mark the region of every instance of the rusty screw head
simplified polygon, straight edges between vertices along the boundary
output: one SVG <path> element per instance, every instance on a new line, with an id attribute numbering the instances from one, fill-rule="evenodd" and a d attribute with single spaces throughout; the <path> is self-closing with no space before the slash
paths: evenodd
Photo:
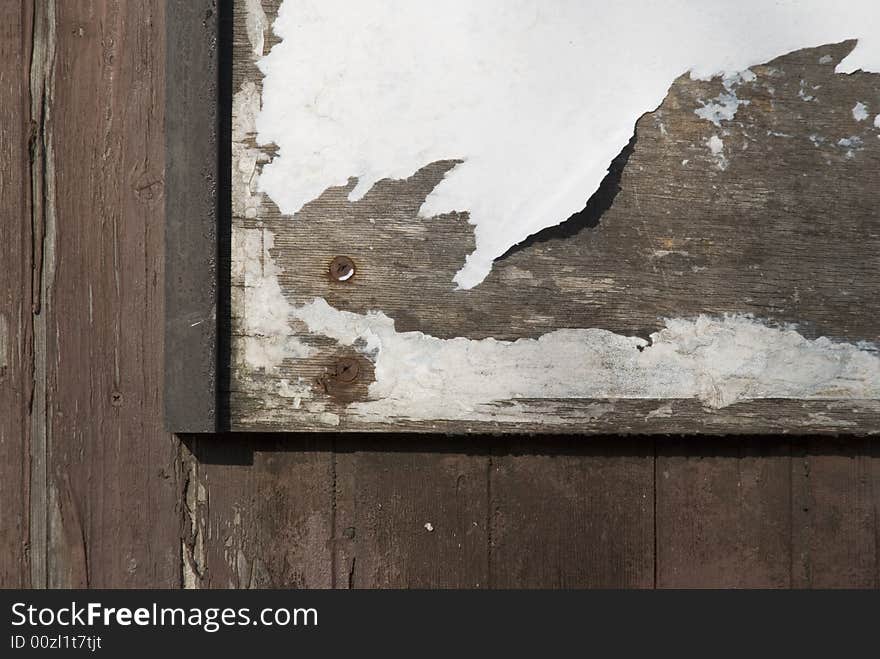
<path id="1" fill-rule="evenodd" d="M 344 256 L 336 256 L 331 262 L 329 268 L 329 272 L 331 279 L 340 282 L 345 282 L 350 280 L 355 274 L 356 270 L 355 265 L 351 258 Z"/>
<path id="2" fill-rule="evenodd" d="M 355 381 L 359 374 L 359 365 L 357 359 L 346 357 L 338 360 L 336 364 L 335 377 L 339 382 L 346 383 L 350 383 Z"/>

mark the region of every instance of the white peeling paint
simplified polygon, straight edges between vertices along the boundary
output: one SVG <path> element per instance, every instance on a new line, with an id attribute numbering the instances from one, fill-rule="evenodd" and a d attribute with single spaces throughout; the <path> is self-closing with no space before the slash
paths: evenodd
<path id="1" fill-rule="evenodd" d="M 868 119 L 869 115 L 867 106 L 861 102 L 857 102 L 855 106 L 853 107 L 852 112 L 853 117 L 856 121 L 860 122 Z"/>
<path id="2" fill-rule="evenodd" d="M 233 234 L 234 278 L 244 281 L 244 330 L 249 334 L 245 359 L 253 369 L 275 370 L 284 359 L 297 360 L 311 355 L 309 348 L 291 335 L 291 324 L 359 351 L 374 363 L 374 382 L 369 385 L 369 400 L 350 404 L 347 412 L 367 422 L 401 418 L 420 420 L 522 420 L 536 399 L 700 399 L 707 407 L 718 408 L 753 398 L 846 399 L 880 399 L 880 359 L 874 345 L 836 343 L 824 338 L 810 341 L 793 329 L 773 328 L 746 316 L 671 319 L 647 341 L 598 329 L 561 329 L 534 339 L 507 340 L 462 338 L 442 339 L 419 332 L 398 332 L 392 319 L 380 311 L 361 314 L 338 310 L 319 297 L 301 306 L 285 300 L 278 282 L 279 269 L 271 255 L 273 233 L 264 229 L 236 229 Z M 274 390 L 298 409 L 308 400 L 308 412 L 317 423 L 334 426 L 340 423 L 339 415 L 322 410 L 322 402 L 314 401 L 308 381 L 281 379 Z M 596 419 L 614 410 L 613 405 L 599 401 L 584 411 Z M 571 421 L 548 412 L 541 417 L 547 425 Z"/>
<path id="3" fill-rule="evenodd" d="M 282 40 L 261 62 L 265 93 L 257 124 L 260 144 L 276 143 L 280 154 L 264 170 L 259 183 L 285 214 L 293 214 L 328 188 L 359 177 L 350 199 L 358 199 L 380 178 L 405 178 L 432 161 L 463 159 L 434 190 L 420 210 L 424 218 L 451 211 L 467 211 L 475 227 L 476 249 L 454 280 L 465 289 L 478 284 L 490 270 L 493 259 L 528 236 L 579 211 L 604 178 L 608 165 L 629 141 L 637 118 L 658 106 L 675 78 L 688 71 L 696 78 L 740 71 L 800 48 L 860 38 L 856 48 L 836 71 L 880 70 L 880 4 L 873 0 L 833 2 L 826 0 L 743 0 L 734 7 L 721 0 L 670 0 L 662 3 L 622 0 L 613 3 L 564 0 L 449 0 L 441 3 L 430 0 L 284 0 L 273 29 Z M 625 39 L 626 55 L 610 56 Z"/>
<path id="4" fill-rule="evenodd" d="M 233 95 L 232 150 L 232 175 L 231 179 L 233 208 L 233 214 L 238 217 L 252 219 L 259 217 L 263 201 L 263 194 L 257 190 L 258 169 L 270 159 L 257 147 L 248 145 L 256 136 L 256 118 L 260 110 L 261 97 L 257 85 L 249 80 L 242 84 L 241 89 Z"/>
<path id="5" fill-rule="evenodd" d="M 237 300 L 237 310 L 241 315 L 240 331 L 244 333 L 243 358 L 251 369 L 269 371 L 277 369 L 285 359 L 308 357 L 313 351 L 297 338 L 290 322 L 292 307 L 283 294 L 278 279 L 280 271 L 269 254 L 274 242 L 274 235 L 269 231 L 261 229 L 244 229 L 233 227 L 232 241 L 233 259 L 233 280 L 243 282 L 242 294 Z"/>
<path id="6" fill-rule="evenodd" d="M 722 121 L 732 121 L 741 105 L 749 105 L 751 101 L 739 99 L 736 94 L 736 88 L 744 82 L 753 82 L 757 76 L 750 70 L 741 72 L 724 76 L 722 82 L 725 91 L 715 98 L 708 102 L 703 102 L 703 106 L 695 110 L 695 114 L 719 127 Z"/>
<path id="7" fill-rule="evenodd" d="M 815 100 L 815 96 L 808 94 L 806 88 L 806 84 L 804 80 L 801 80 L 798 94 L 799 98 L 805 102 L 811 102 Z"/>
<path id="8" fill-rule="evenodd" d="M 863 145 L 863 141 L 861 137 L 857 136 L 852 136 L 847 138 L 843 138 L 838 141 L 838 145 L 844 147 L 848 148 L 855 147 L 859 147 Z"/>
<path id="9" fill-rule="evenodd" d="M 843 148 L 847 149 L 846 156 L 849 158 L 855 158 L 855 152 L 862 150 L 864 146 L 864 142 L 862 138 L 858 136 L 852 136 L 847 138 L 843 138 L 838 141 L 837 145 Z"/>
<path id="10" fill-rule="evenodd" d="M 708 148 L 715 161 L 716 167 L 720 170 L 726 170 L 729 163 L 724 153 L 724 141 L 717 135 L 712 135 L 706 142 Z"/>
<path id="11" fill-rule="evenodd" d="M 357 347 L 374 361 L 376 381 L 369 386 L 370 401 L 351 404 L 349 412 L 368 420 L 402 417 L 413 419 L 492 420 L 506 413 L 497 403 L 516 399 L 597 398 L 700 399 L 707 407 L 719 408 L 745 400 L 765 398 L 822 399 L 870 399 L 880 397 L 880 359 L 875 352 L 821 338 L 810 341 L 792 329 L 771 328 L 747 316 L 666 320 L 666 328 L 651 335 L 651 342 L 598 329 L 557 330 L 539 338 L 509 342 L 492 339 L 473 340 L 464 338 L 441 339 L 418 332 L 396 332 L 393 321 L 380 311 L 361 315 L 335 309 L 320 299 L 296 308 L 293 315 L 305 322 L 311 332 L 336 339 L 341 345 Z"/>
<path id="12" fill-rule="evenodd" d="M 680 256 L 689 257 L 690 255 L 688 251 L 682 250 L 653 250 L 651 256 L 653 258 L 664 258 L 668 256 L 676 255 Z"/>
<path id="13" fill-rule="evenodd" d="M 827 65 L 832 63 L 833 62 L 833 58 L 829 55 L 824 55 L 819 59 L 819 63 L 823 65 Z"/>
<path id="14" fill-rule="evenodd" d="M 646 420 L 658 418 L 671 418 L 673 415 L 673 411 L 672 404 L 666 404 L 649 412 L 646 416 Z"/>
<path id="15" fill-rule="evenodd" d="M 264 54 L 265 32 L 269 27 L 268 19 L 263 9 L 261 0 L 246 0 L 245 5 L 245 13 L 246 30 L 249 42 L 251 45 L 253 54 L 261 58 Z"/>
<path id="16" fill-rule="evenodd" d="M 880 114 L 879 114 L 875 117 L 874 121 L 874 125 L 876 128 L 880 128 Z"/>

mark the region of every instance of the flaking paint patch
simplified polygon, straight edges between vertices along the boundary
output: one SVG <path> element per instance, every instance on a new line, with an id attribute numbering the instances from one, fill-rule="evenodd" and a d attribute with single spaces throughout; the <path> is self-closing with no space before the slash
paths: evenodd
<path id="1" fill-rule="evenodd" d="M 657 408 L 649 412 L 646 416 L 646 420 L 654 419 L 659 418 L 671 418 L 673 415 L 673 407 L 671 403 Z"/>
<path id="2" fill-rule="evenodd" d="M 534 410 L 534 401 L 542 399 L 698 399 L 709 408 L 720 408 L 744 401 L 766 398 L 841 400 L 880 398 L 880 358 L 874 345 L 837 343 L 825 338 L 808 340 L 792 328 L 771 327 L 746 315 L 666 320 L 664 329 L 651 335 L 649 341 L 598 329 L 561 329 L 534 339 L 507 340 L 462 338 L 442 339 L 419 332 L 397 332 L 394 321 L 379 310 L 361 314 L 336 309 L 319 297 L 299 306 L 285 299 L 278 282 L 279 269 L 272 256 L 273 234 L 265 229 L 237 229 L 233 235 L 236 257 L 234 275 L 244 281 L 244 291 L 265 291 L 245 300 L 244 308 L 248 332 L 266 334 L 246 337 L 259 343 L 253 353 L 246 352 L 249 367 L 275 369 L 283 360 L 307 357 L 311 349 L 290 334 L 292 323 L 313 335 L 329 338 L 373 361 L 375 381 L 368 387 L 369 400 L 349 404 L 346 413 L 365 421 L 384 421 L 395 418 L 422 420 L 522 421 Z M 323 425 L 336 426 L 342 422 L 338 414 L 325 410 L 306 381 L 282 379 L 274 391 Z M 614 410 L 612 403 L 599 402 L 589 405 L 582 413 L 596 419 Z M 547 426 L 571 421 L 551 413 L 541 416 Z M 291 340 L 280 348 L 271 339 Z"/>
<path id="3" fill-rule="evenodd" d="M 869 115 L 867 106 L 862 102 L 857 102 L 852 111 L 853 118 L 858 122 L 864 121 L 868 119 Z"/>
<path id="4" fill-rule="evenodd" d="M 672 0 L 658 4 L 629 0 L 608 3 L 555 0 L 486 0 L 476 3 L 471 0 L 363 0 L 354 6 L 349 0 L 284 0 L 272 29 L 281 40 L 258 64 L 265 75 L 263 105 L 257 121 L 259 143 L 276 143 L 280 153 L 264 168 L 259 184 L 285 214 L 293 215 L 328 188 L 358 178 L 349 198 L 355 202 L 382 178 L 402 179 L 433 162 L 452 159 L 461 161 L 428 196 L 419 213 L 426 218 L 453 211 L 466 211 L 475 227 L 476 248 L 453 279 L 462 288 L 472 288 L 485 278 L 497 257 L 532 234 L 563 221 L 581 209 L 606 175 L 608 165 L 629 141 L 638 118 L 660 105 L 674 79 L 689 71 L 694 79 L 743 70 L 794 50 L 857 38 L 859 44 L 835 71 L 880 70 L 880 4 L 873 0 L 849 0 L 846 4 L 824 0 L 741 0 L 734 8 L 722 1 Z M 733 103 L 726 103 L 708 117 L 718 123 L 734 112 Z M 630 45 L 625 58 L 608 57 L 624 36 Z M 804 101 L 817 101 L 806 80 L 799 91 Z"/>
<path id="5" fill-rule="evenodd" d="M 854 158 L 856 153 L 864 148 L 864 142 L 862 138 L 858 136 L 852 136 L 850 137 L 840 139 L 837 143 L 838 146 L 846 150 L 846 158 Z"/>
<path id="6" fill-rule="evenodd" d="M 652 335 L 650 342 L 595 329 L 559 330 L 534 339 L 507 342 L 490 339 L 441 339 L 419 332 L 397 333 L 392 320 L 380 312 L 354 314 L 335 309 L 319 298 L 301 306 L 287 302 L 278 283 L 278 268 L 269 254 L 273 241 L 272 233 L 262 229 L 237 230 L 254 234 L 232 239 L 249 255 L 242 268 L 234 255 L 246 302 L 249 288 L 261 290 L 264 297 L 249 301 L 255 314 L 251 320 L 244 314 L 246 328 L 267 323 L 296 341 L 289 351 L 258 345 L 249 364 L 258 370 L 275 370 L 283 360 L 309 357 L 311 350 L 293 335 L 293 325 L 357 350 L 375 363 L 375 380 L 369 388 L 369 400 L 350 404 L 347 413 L 366 420 L 385 421 L 397 417 L 418 420 L 459 420 L 522 421 L 535 410 L 536 399 L 696 398 L 712 409 L 759 398 L 785 398 L 839 400 L 880 398 L 878 358 L 873 346 L 834 343 L 826 339 L 808 340 L 793 329 L 773 328 L 746 316 L 667 320 L 665 329 Z M 273 392 L 325 425 L 339 425 L 340 416 L 326 410 L 304 381 L 287 379 L 272 383 Z M 237 130 L 252 139 L 261 102 L 256 88 L 242 88 L 236 99 L 244 109 Z M 252 196 L 257 200 L 249 217 L 256 217 L 262 194 L 254 184 L 264 162 L 257 159 L 242 166 Z M 613 403 L 590 403 L 585 412 L 595 419 L 614 410 Z M 723 140 L 716 135 L 707 145 L 726 164 Z M 549 413 L 542 419 L 549 425 L 572 421 Z M 269 307 L 283 310 L 279 315 L 270 311 Z"/>
<path id="7" fill-rule="evenodd" d="M 260 110 L 261 98 L 257 85 L 251 81 L 245 81 L 240 90 L 233 95 L 232 150 L 232 175 L 231 179 L 233 207 L 233 214 L 237 217 L 254 219 L 259 216 L 263 202 L 263 193 L 256 188 L 260 168 L 269 161 L 269 157 L 255 145 L 256 130 L 255 126 L 256 118 Z"/>
<path id="8" fill-rule="evenodd" d="M 815 96 L 809 93 L 807 89 L 807 84 L 805 80 L 801 80 L 798 95 L 801 100 L 805 102 L 812 102 L 816 100 Z"/>
<path id="9" fill-rule="evenodd" d="M 186 481 L 184 496 L 184 504 L 188 522 L 188 535 L 181 539 L 181 559 L 183 583 L 184 589 L 199 589 L 207 568 L 207 557 L 205 541 L 206 530 L 206 511 L 208 504 L 207 490 L 200 480 L 196 462 L 192 460 L 190 466 Z"/>
<path id="10" fill-rule="evenodd" d="M 713 135 L 705 142 L 715 163 L 717 169 L 723 171 L 727 169 L 729 162 L 724 151 L 724 141 L 717 135 Z"/>
<path id="11" fill-rule="evenodd" d="M 274 244 L 274 233 L 264 229 L 245 229 L 233 227 L 232 239 L 233 261 L 233 280 L 242 283 L 236 302 L 241 316 L 239 329 L 244 335 L 238 344 L 241 359 L 253 370 L 274 371 L 287 359 L 305 358 L 312 354 L 312 349 L 297 338 L 295 330 L 290 324 L 292 307 L 283 294 L 278 278 L 280 269 L 268 253 Z"/>
<path id="12" fill-rule="evenodd" d="M 270 403 L 279 400 L 285 409 L 294 408 L 304 420 L 320 425 L 335 427 L 340 424 L 339 414 L 328 411 L 326 401 L 316 398 L 312 384 L 303 378 L 274 378 L 265 375 L 277 375 L 286 361 L 294 361 L 314 356 L 315 350 L 298 337 L 305 332 L 304 328 L 296 326 L 292 306 L 283 294 L 278 277 L 281 270 L 269 252 L 274 245 L 274 233 L 264 228 L 243 228 L 233 225 L 232 242 L 233 306 L 237 313 L 232 357 L 238 363 L 237 374 L 247 374 L 241 385 L 267 403 L 258 411 L 259 417 L 252 420 L 265 422 L 275 414 L 285 410 L 275 410 Z"/>
<path id="13" fill-rule="evenodd" d="M 723 92 L 709 101 L 700 101 L 703 105 L 694 111 L 697 116 L 712 123 L 721 128 L 722 122 L 733 121 L 740 106 L 749 105 L 750 101 L 737 98 L 736 89 L 745 82 L 754 82 L 757 77 L 752 71 L 747 69 L 746 71 L 726 75 L 722 77 Z"/>
<path id="14" fill-rule="evenodd" d="M 375 381 L 369 386 L 370 401 L 351 403 L 348 411 L 361 419 L 375 421 L 398 417 L 425 420 L 506 420 L 506 416 L 494 403 L 522 399 L 696 399 L 715 409 L 743 401 L 765 398 L 818 399 L 880 399 L 880 359 L 876 352 L 822 338 L 810 341 L 793 329 L 773 328 L 747 316 L 707 317 L 667 320 L 664 329 L 651 335 L 650 341 L 597 329 L 563 329 L 535 338 L 510 342 L 491 339 L 441 339 L 418 332 L 396 332 L 393 320 L 380 312 L 357 314 L 335 309 L 320 298 L 294 309 L 294 314 L 314 333 L 336 339 L 341 345 L 354 347 L 375 362 Z"/>
<path id="15" fill-rule="evenodd" d="M 246 0 L 245 7 L 246 17 L 245 15 L 246 28 L 248 39 L 251 45 L 253 54 L 261 58 L 264 54 L 265 32 L 269 27 L 269 22 L 265 12 L 263 9 L 261 0 Z"/>

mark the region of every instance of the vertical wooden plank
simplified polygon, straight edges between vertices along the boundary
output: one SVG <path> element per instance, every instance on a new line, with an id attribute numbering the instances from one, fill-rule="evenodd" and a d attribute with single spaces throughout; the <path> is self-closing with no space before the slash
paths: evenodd
<path id="1" fill-rule="evenodd" d="M 483 588 L 488 586 L 488 504 L 487 495 L 488 441 L 477 439 L 427 439 L 423 437 L 386 439 L 373 437 L 349 438 L 337 440 L 336 484 L 334 585 L 339 588 Z"/>
<path id="2" fill-rule="evenodd" d="M 490 470 L 491 504 L 491 583 L 493 587 L 557 588 L 610 587 L 652 587 L 654 582 L 654 466 L 653 441 L 643 439 L 533 439 L 512 444 L 507 441 L 497 443 Z"/>
<path id="3" fill-rule="evenodd" d="M 164 11 L 160 0 L 133 3 L 116 0 L 81 0 L 46 4 L 56 39 L 55 65 L 48 82 L 46 121 L 52 147 L 47 151 L 47 247 L 45 251 L 43 312 L 46 324 L 47 473 L 48 477 L 48 586 L 171 587 L 180 584 L 180 513 L 176 506 L 180 483 L 177 471 L 178 443 L 162 430 L 161 407 L 163 308 L 163 205 Z"/>
<path id="4" fill-rule="evenodd" d="M 319 437 L 238 434 L 207 437 L 188 437 L 186 441 L 191 453 L 184 463 L 186 481 L 184 505 L 187 515 L 187 528 L 184 541 L 184 586 L 195 588 L 330 588 L 332 580 L 331 544 L 333 517 L 333 466 L 331 440 Z"/>
<path id="5" fill-rule="evenodd" d="M 791 488 L 788 440 L 765 437 L 749 439 L 658 440 L 657 471 L 657 586 L 662 587 L 786 587 L 790 584 Z"/>
<path id="6" fill-rule="evenodd" d="M 792 586 L 800 588 L 876 588 L 880 583 L 878 563 L 878 518 L 880 499 L 880 472 L 878 468 L 876 441 L 865 439 L 804 439 L 797 447 L 792 462 L 794 528 L 792 533 L 793 553 Z"/>
<path id="7" fill-rule="evenodd" d="M 28 536 L 30 409 L 33 378 L 32 253 L 33 253 L 30 196 L 29 122 L 30 108 L 28 73 L 32 48 L 32 8 L 28 2 L 7 2 L 0 4 L 0 99 L 0 150 L 0 204 L 4 219 L 0 223 L 0 325 L 0 500 L 3 504 L 0 508 L 0 588 L 26 587 L 30 584 L 27 552 Z"/>

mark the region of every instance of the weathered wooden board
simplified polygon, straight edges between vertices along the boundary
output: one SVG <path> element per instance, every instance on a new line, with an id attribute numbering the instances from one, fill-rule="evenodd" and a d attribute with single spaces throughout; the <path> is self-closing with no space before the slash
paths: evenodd
<path id="1" fill-rule="evenodd" d="M 658 440 L 655 472 L 656 512 L 656 587 L 680 587 L 841 588 L 878 584 L 876 524 L 878 455 L 876 444 L 867 439 L 802 438 L 791 442 L 768 441 L 766 436 L 733 441 L 722 438 L 697 447 L 685 440 Z"/>
<path id="2" fill-rule="evenodd" d="M 166 587 L 294 586 L 347 587 L 722 585 L 875 587 L 879 586 L 880 450 L 871 440 L 754 437 L 749 439 L 537 438 L 522 442 L 490 437 L 366 436 L 244 433 L 177 439 L 161 430 L 163 230 L 164 3 L 115 0 L 66 0 L 53 3 L 0 3 L 0 83 L 5 101 L 0 107 L 0 191 L 4 212 L 0 227 L 0 317 L 6 318 L 6 367 L 0 373 L 0 587 L 67 585 Z M 36 203 L 54 207 L 46 235 L 55 237 L 49 259 L 55 278 L 33 269 L 32 235 L 43 227 Z M 35 312 L 31 281 L 49 292 Z M 50 44 L 54 44 L 56 75 L 45 73 Z M 144 197 L 143 182 L 158 181 Z M 33 341 L 42 329 L 51 340 Z"/>
<path id="3" fill-rule="evenodd" d="M 34 403 L 34 298 L 34 232 L 40 226 L 31 222 L 32 149 L 42 145 L 31 133 L 31 88 L 29 84 L 29 69 L 33 55 L 31 38 L 33 11 L 29 3 L 4 3 L 0 8 L 0 96 L 5 100 L 0 106 L 0 143 L 3 155 L 0 159 L 0 206 L 3 210 L 3 219 L 0 223 L 0 366 L 0 502 L 0 587 L 23 587 L 31 582 L 27 538 L 29 534 L 28 485 L 30 481 L 30 463 L 28 451 L 31 441 L 31 409 Z"/>
<path id="4" fill-rule="evenodd" d="M 709 345 L 705 334 L 688 350 L 708 345 L 695 372 L 707 390 L 698 396 L 661 396 L 640 390 L 641 382 L 666 368 L 663 364 L 617 379 L 620 353 L 600 351 L 589 369 L 582 354 L 573 350 L 568 373 L 551 364 L 535 376 L 552 391 L 559 379 L 613 381 L 591 396 L 518 396 L 513 399 L 477 399 L 457 381 L 455 369 L 443 370 L 443 354 L 466 363 L 486 341 L 546 340 L 555 329 L 595 329 L 649 340 L 637 349 L 648 354 L 673 333 L 667 319 L 750 318 L 780 334 L 792 327 L 806 344 L 821 337 L 865 349 L 880 338 L 879 258 L 880 129 L 852 115 L 857 102 L 880 108 L 880 75 L 835 75 L 834 66 L 854 48 L 854 41 L 799 51 L 752 69 L 756 79 L 737 87 L 741 104 L 734 120 L 717 126 L 694 113 L 723 91 L 721 80 L 697 81 L 684 76 L 675 82 L 661 106 L 638 121 L 631 144 L 612 165 L 608 177 L 582 213 L 525 241 L 500 259 L 487 279 L 471 291 L 453 290 L 452 278 L 475 243 L 465 213 L 419 220 L 418 208 L 454 162 L 435 162 L 405 181 L 381 181 L 359 202 L 348 201 L 348 187 L 329 189 L 293 217 L 286 216 L 257 188 L 261 167 L 275 156 L 273 147 L 256 144 L 253 119 L 260 106 L 261 74 L 254 62 L 275 43 L 270 26 L 281 1 L 235 2 L 233 100 L 233 263 L 230 422 L 234 430 L 417 430 L 443 432 L 872 433 L 880 429 L 880 404 L 873 389 L 832 385 L 806 396 L 769 394 L 747 374 L 711 374 L 714 353 L 742 348 L 747 341 Z M 377 311 L 392 319 L 396 338 L 409 331 L 466 345 L 396 367 L 401 384 L 383 399 L 377 384 L 375 351 L 312 329 L 285 309 L 303 309 L 314 301 L 349 315 L 352 327 Z M 393 397 L 421 386 L 418 378 L 443 380 L 431 392 L 440 401 L 414 411 Z M 253 308 L 265 304 L 266 282 L 279 291 L 281 330 L 253 320 Z M 354 261 L 355 275 L 343 283 L 328 275 L 328 265 L 340 254 Z M 773 348 L 756 352 L 756 360 L 773 364 Z M 285 355 L 270 364 L 266 351 Z M 710 148 L 723 135 L 723 151 Z M 791 360 L 767 368 L 787 369 Z"/>
<path id="5" fill-rule="evenodd" d="M 607 588 L 611 587 L 648 588 L 654 585 L 655 494 L 652 443 L 602 438 L 582 451 L 576 438 L 554 438 L 535 447 L 532 440 L 518 440 L 509 453 L 493 456 L 490 478 L 493 506 L 491 533 L 492 583 L 497 587 Z M 522 551 L 524 542 L 530 551 Z"/>
<path id="6" fill-rule="evenodd" d="M 176 509 L 178 443 L 161 429 L 162 294 L 164 46 L 163 3 L 59 2 L 3 3 L 1 81 L 4 99 L 0 129 L 3 136 L 2 183 L 2 307 L 4 368 L 0 368 L 0 487 L 2 491 L 0 584 L 40 587 L 172 586 L 179 583 L 180 514 Z"/>
<path id="7" fill-rule="evenodd" d="M 52 91 L 49 102 L 52 154 L 46 168 L 55 176 L 50 188 L 54 216 L 47 224 L 53 232 L 45 261 L 47 344 L 46 387 L 47 406 L 48 586 L 143 586 L 175 583 L 179 577 L 179 561 L 167 549 L 178 544 L 179 516 L 173 514 L 177 496 L 175 441 L 161 428 L 163 282 L 162 275 L 164 155 L 163 143 L 164 64 L 154 49 L 164 42 L 164 7 L 162 3 L 93 2 L 39 3 L 55 36 L 53 65 L 45 74 Z"/>

